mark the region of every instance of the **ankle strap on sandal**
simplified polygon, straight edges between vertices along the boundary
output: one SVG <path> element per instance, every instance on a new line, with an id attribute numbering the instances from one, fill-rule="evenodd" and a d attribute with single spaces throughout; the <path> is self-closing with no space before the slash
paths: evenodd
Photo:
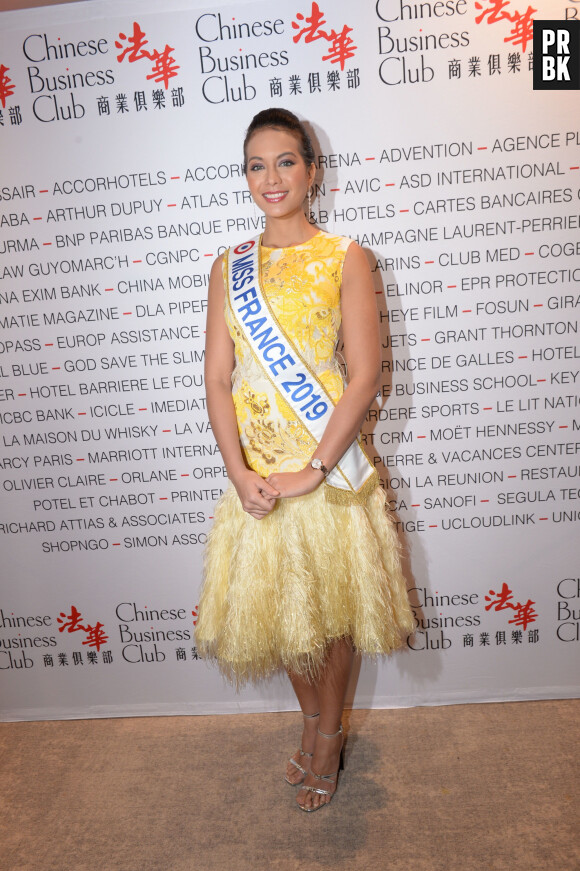
<path id="1" fill-rule="evenodd" d="M 315 718 L 319 716 L 319 712 L 317 712 L 313 714 L 307 714 L 303 713 L 303 717 L 308 719 L 313 718 Z"/>
<path id="2" fill-rule="evenodd" d="M 338 729 L 335 733 L 329 734 L 322 732 L 319 727 L 318 730 L 318 734 L 325 738 L 332 738 L 337 737 L 337 736 L 342 734 L 343 732 L 342 724 L 340 724 Z"/>

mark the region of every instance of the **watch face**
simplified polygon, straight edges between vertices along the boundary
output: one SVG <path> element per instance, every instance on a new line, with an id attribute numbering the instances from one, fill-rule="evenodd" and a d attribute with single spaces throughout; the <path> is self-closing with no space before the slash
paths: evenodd
<path id="1" fill-rule="evenodd" d="M 320 469 L 322 465 L 322 462 L 320 458 L 316 458 L 311 461 L 311 466 L 316 469 Z"/>

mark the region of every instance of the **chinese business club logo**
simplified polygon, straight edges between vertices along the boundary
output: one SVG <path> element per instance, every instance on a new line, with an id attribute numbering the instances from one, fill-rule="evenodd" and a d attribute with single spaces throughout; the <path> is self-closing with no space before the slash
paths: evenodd
<path id="1" fill-rule="evenodd" d="M 343 72 L 346 60 L 354 57 L 357 47 L 349 34 L 354 30 L 345 23 L 339 31 L 333 28 L 329 30 L 322 30 L 323 26 L 327 24 L 324 14 L 320 9 L 318 3 L 313 1 L 310 16 L 304 16 L 301 12 L 296 13 L 296 21 L 292 21 L 292 28 L 299 32 L 292 37 L 295 44 L 303 38 L 305 43 L 311 43 L 321 39 L 325 40 L 327 44 L 327 54 L 323 53 L 322 60 L 334 64 L 338 63 Z"/>
<path id="2" fill-rule="evenodd" d="M 98 653 L 102 647 L 109 640 L 104 630 L 104 624 L 98 621 L 93 626 L 83 621 L 82 613 L 73 605 L 68 616 L 65 612 L 61 612 L 56 621 L 60 624 L 59 628 L 59 632 L 63 632 L 72 633 L 81 632 L 85 633 L 85 639 L 81 644 L 90 648 L 95 648 Z"/>
<path id="3" fill-rule="evenodd" d="M 288 92 L 291 97 L 303 94 L 303 85 L 309 94 L 322 93 L 325 84 L 327 92 L 338 93 L 344 83 L 340 76 L 346 72 L 346 86 L 348 90 L 358 88 L 360 84 L 360 69 L 356 67 L 345 69 L 345 63 L 355 57 L 358 47 L 352 38 L 353 28 L 346 23 L 339 25 L 338 29 L 328 23 L 324 13 L 317 2 L 312 2 L 309 13 L 297 11 L 291 23 L 293 44 L 313 45 L 318 48 L 318 58 L 329 65 L 324 71 L 314 70 L 291 74 L 288 78 Z M 285 97 L 282 79 L 279 75 L 269 79 L 270 97 L 279 98 Z M 312 59 L 316 58 L 317 52 L 312 51 Z"/>
<path id="4" fill-rule="evenodd" d="M 155 110 L 155 116 L 167 108 L 181 108 L 185 103 L 183 87 L 175 84 L 181 68 L 174 54 L 175 48 L 167 43 L 162 50 L 152 47 L 145 31 L 138 22 L 133 21 L 132 30 L 126 28 L 113 40 L 96 36 L 88 41 L 71 39 L 64 33 L 60 36 L 35 33 L 28 34 L 22 42 L 22 52 L 26 62 L 26 75 L 32 101 L 29 108 L 11 100 L 17 92 L 17 100 L 22 101 L 24 94 L 18 76 L 0 58 L 0 130 L 27 123 L 30 117 L 42 123 L 77 121 L 96 113 L 100 117 L 115 114 L 123 116 L 130 113 L 132 101 L 136 112 L 147 112 L 150 107 Z M 132 63 L 144 72 L 143 81 L 131 96 L 122 84 L 123 74 Z M 116 51 L 117 68 L 95 69 L 93 65 L 97 60 L 104 62 L 110 51 Z M 97 84 L 93 98 L 89 97 L 90 89 Z M 150 90 L 141 89 L 150 82 Z M 107 86 L 115 86 L 114 92 Z"/>
<path id="5" fill-rule="evenodd" d="M 0 62 L 0 126 L 4 126 L 4 111 L 6 108 L 6 102 L 9 97 L 13 96 L 15 90 L 15 86 L 9 75 L 10 68 Z M 21 117 L 19 107 L 10 107 L 8 111 L 11 125 L 20 123 Z"/>
<path id="6" fill-rule="evenodd" d="M 156 83 L 162 83 L 167 91 L 169 84 L 169 80 L 177 75 L 177 71 L 180 68 L 172 54 L 175 49 L 167 44 L 162 53 L 156 49 L 152 51 L 145 48 L 149 43 L 144 32 L 138 23 L 134 21 L 132 34 L 128 36 L 121 31 L 115 43 L 115 47 L 122 50 L 116 59 L 120 63 L 126 59 L 129 64 L 145 59 L 153 62 L 151 73 L 146 76 L 146 80 L 152 80 Z"/>
<path id="7" fill-rule="evenodd" d="M 535 622 L 538 616 L 533 607 L 536 603 L 529 598 L 524 605 L 519 601 L 515 602 L 513 593 L 507 583 L 503 582 L 501 589 L 497 592 L 491 589 L 485 597 L 486 603 L 485 610 L 489 611 L 493 608 L 495 612 L 506 610 L 513 616 L 507 622 L 515 627 L 520 627 L 524 633 L 531 624 Z M 515 633 L 521 631 L 517 628 L 512 633 L 512 640 Z"/>
<path id="8" fill-rule="evenodd" d="M 6 108 L 6 99 L 14 94 L 14 85 L 8 75 L 9 69 L 4 64 L 0 64 L 0 101 L 2 108 Z"/>
<path id="9" fill-rule="evenodd" d="M 475 23 L 479 25 L 487 18 L 487 24 L 490 25 L 498 23 L 507 22 L 512 25 L 507 36 L 502 40 L 507 43 L 511 42 L 513 46 L 521 45 L 523 52 L 527 47 L 528 43 L 532 41 L 533 35 L 533 14 L 538 11 L 530 6 L 522 13 L 510 6 L 510 0 L 492 0 L 485 5 L 477 0 L 474 7 L 482 12 L 475 18 Z"/>

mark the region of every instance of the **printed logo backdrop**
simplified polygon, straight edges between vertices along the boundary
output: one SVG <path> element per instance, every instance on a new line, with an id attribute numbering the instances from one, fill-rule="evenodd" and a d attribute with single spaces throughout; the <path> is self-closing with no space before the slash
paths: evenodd
<path id="1" fill-rule="evenodd" d="M 208 272 L 215 255 L 261 230 L 262 220 L 251 204 L 241 167 L 241 141 L 252 114 L 269 105 L 285 105 L 310 122 L 320 153 L 312 218 L 324 229 L 353 236 L 365 249 L 374 275 L 382 328 L 383 383 L 365 425 L 364 442 L 382 478 L 402 543 L 418 629 L 406 648 L 385 662 L 362 664 L 355 703 L 362 706 L 391 706 L 577 695 L 580 629 L 578 348 L 580 185 L 578 93 L 533 91 L 532 21 L 576 19 L 578 3 L 477 0 L 413 3 L 379 0 L 354 7 L 347 0 L 233 3 L 122 3 L 111 18 L 111 4 L 96 1 L 1 15 L 0 56 L 0 306 L 1 540 L 0 663 L 4 719 L 282 709 L 295 704 L 283 679 L 236 694 L 197 655 L 194 636 L 203 552 L 215 505 L 228 480 L 205 413 L 203 354 Z"/>

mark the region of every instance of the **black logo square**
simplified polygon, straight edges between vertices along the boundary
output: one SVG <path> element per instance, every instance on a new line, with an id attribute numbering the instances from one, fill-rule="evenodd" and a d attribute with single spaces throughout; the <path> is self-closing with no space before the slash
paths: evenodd
<path id="1" fill-rule="evenodd" d="M 533 20 L 533 90 L 580 90 L 580 20 L 556 21 L 543 21 Z"/>

